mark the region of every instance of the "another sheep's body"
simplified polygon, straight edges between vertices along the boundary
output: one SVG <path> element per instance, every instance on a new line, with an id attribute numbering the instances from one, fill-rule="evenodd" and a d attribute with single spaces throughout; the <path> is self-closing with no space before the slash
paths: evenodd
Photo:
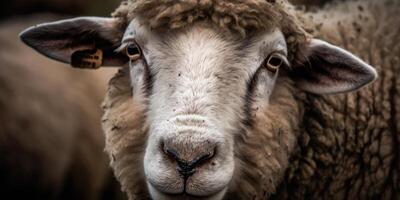
<path id="1" fill-rule="evenodd" d="M 298 151 L 291 159 L 288 172 L 276 195 L 276 199 L 297 199 L 301 198 L 314 199 L 396 199 L 400 198 L 400 97 L 400 43 L 400 18 L 394 17 L 400 10 L 399 2 L 390 1 L 385 3 L 380 2 L 366 3 L 350 3 L 328 7 L 324 10 L 311 14 L 320 28 L 316 33 L 316 37 L 320 37 L 339 45 L 349 50 L 376 67 L 380 78 L 373 84 L 357 92 L 343 95 L 323 96 L 316 96 L 308 95 L 304 100 L 304 114 L 301 133 L 298 142 Z"/>
<path id="2" fill-rule="evenodd" d="M 0 55 L 1 64 L 0 71 L 0 193 L 3 199 L 99 199 L 104 191 L 107 182 L 112 180 L 107 165 L 107 159 L 103 152 L 103 136 L 99 125 L 101 113 L 99 107 L 105 88 L 107 73 L 101 72 L 95 74 L 75 71 L 63 66 L 57 68 L 53 67 L 58 64 L 34 54 L 28 49 L 24 48 L 17 38 L 18 32 L 29 24 L 38 22 L 37 17 L 35 19 L 26 21 L 16 20 L 5 22 L 0 26 L 0 42 L 1 46 Z"/>
<path id="3" fill-rule="evenodd" d="M 310 15 L 317 21 L 317 30 L 314 34 L 347 49 L 366 60 L 377 68 L 380 78 L 377 82 L 357 92 L 344 95 L 318 96 L 303 93 L 298 90 L 292 81 L 283 79 L 278 82 L 267 110 L 259 110 L 255 116 L 255 124 L 236 139 L 235 150 L 239 174 L 233 177 L 226 199 L 263 199 L 271 196 L 276 199 L 339 199 L 346 198 L 369 199 L 373 198 L 394 199 L 399 198 L 399 151 L 400 135 L 399 131 L 400 81 L 396 76 L 400 72 L 399 61 L 399 18 L 394 17 L 400 10 L 399 2 L 375 3 L 368 1 L 363 3 L 353 3 L 335 6 Z M 106 149 L 113 159 L 111 164 L 116 175 L 130 199 L 146 199 L 148 194 L 144 180 L 142 161 L 146 140 L 145 108 L 132 99 L 128 71 L 121 71 L 110 83 L 110 87 L 104 103 L 105 114 L 103 120 L 103 127 L 107 135 Z M 318 20 L 324 20 L 324 25 L 318 25 Z M 358 10 L 357 14 L 348 10 Z"/>

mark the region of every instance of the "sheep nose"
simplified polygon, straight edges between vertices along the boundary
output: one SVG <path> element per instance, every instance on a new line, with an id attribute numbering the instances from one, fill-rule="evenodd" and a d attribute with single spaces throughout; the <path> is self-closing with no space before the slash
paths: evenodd
<path id="1" fill-rule="evenodd" d="M 192 175 L 196 172 L 196 167 L 201 166 L 199 165 L 205 164 L 212 159 L 215 153 L 215 145 L 209 142 L 205 142 L 200 144 L 196 144 L 186 145 L 168 142 L 169 143 L 164 143 L 163 147 L 163 151 L 166 156 L 172 160 L 176 162 L 177 168 L 178 173 L 182 175 L 185 179 L 186 178 Z"/>

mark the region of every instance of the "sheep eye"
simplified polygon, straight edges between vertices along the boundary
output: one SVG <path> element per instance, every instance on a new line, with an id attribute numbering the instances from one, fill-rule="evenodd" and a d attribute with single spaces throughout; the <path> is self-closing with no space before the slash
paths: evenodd
<path id="1" fill-rule="evenodd" d="M 129 60 L 136 60 L 141 57 L 141 51 L 137 45 L 133 43 L 126 45 L 126 52 L 127 56 L 131 59 Z"/>
<path id="2" fill-rule="evenodd" d="M 269 56 L 265 64 L 265 67 L 270 71 L 274 73 L 279 69 L 284 62 L 283 59 L 278 56 L 274 55 L 270 55 L 272 56 Z"/>

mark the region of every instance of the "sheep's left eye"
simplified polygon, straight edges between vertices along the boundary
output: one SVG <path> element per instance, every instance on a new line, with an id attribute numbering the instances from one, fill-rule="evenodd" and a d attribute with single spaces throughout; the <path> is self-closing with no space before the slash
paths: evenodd
<path id="1" fill-rule="evenodd" d="M 127 56 L 131 59 L 129 60 L 136 60 L 140 58 L 141 56 L 141 51 L 139 47 L 137 45 L 133 43 L 126 45 L 126 52 Z"/>

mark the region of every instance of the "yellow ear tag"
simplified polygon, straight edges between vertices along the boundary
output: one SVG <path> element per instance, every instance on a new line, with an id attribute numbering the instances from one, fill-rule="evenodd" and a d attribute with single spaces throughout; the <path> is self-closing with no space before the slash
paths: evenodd
<path id="1" fill-rule="evenodd" d="M 103 51 L 100 49 L 98 49 L 94 51 L 93 50 L 89 51 L 82 51 L 74 53 L 74 54 L 72 57 L 72 66 L 78 68 L 97 69 L 103 64 Z"/>

